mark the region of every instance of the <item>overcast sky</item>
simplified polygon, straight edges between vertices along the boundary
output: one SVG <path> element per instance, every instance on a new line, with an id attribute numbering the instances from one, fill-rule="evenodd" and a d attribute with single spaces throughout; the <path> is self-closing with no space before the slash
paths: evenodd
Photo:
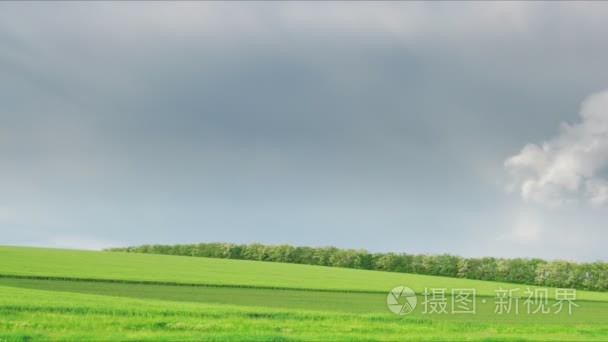
<path id="1" fill-rule="evenodd" d="M 297 2 L 246 3 L 192 2 L 78 2 L 4 2 L 0 4 L 0 244 L 92 248 L 150 243 L 186 243 L 220 241 L 345 247 L 412 253 L 451 253 L 466 256 L 522 256 L 584 260 L 608 260 L 608 102 L 608 22 L 608 3 L 470 2 L 345 3 Z"/>

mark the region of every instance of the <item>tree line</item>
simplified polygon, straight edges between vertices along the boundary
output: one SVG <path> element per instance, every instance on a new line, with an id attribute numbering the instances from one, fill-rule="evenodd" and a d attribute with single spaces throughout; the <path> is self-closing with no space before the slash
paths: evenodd
<path id="1" fill-rule="evenodd" d="M 433 255 L 398 253 L 373 253 L 360 249 L 341 249 L 334 247 L 296 247 L 288 245 L 265 245 L 257 243 L 245 244 L 221 243 L 200 243 L 196 244 L 162 245 L 147 245 L 106 249 L 111 251 L 219 258 L 302 264 L 420 274 L 504 282 L 566 288 L 573 288 L 598 291 L 608 291 L 608 262 L 579 263 L 560 260 L 549 261 L 535 258 L 515 258 L 511 259 L 487 257 L 479 258 L 464 258 L 449 254 Z"/>

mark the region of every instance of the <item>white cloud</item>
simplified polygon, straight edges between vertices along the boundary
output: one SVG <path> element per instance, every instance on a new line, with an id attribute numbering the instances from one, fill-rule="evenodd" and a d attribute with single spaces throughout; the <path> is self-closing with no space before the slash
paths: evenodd
<path id="1" fill-rule="evenodd" d="M 524 200 L 543 204 L 553 207 L 567 203 L 581 200 L 595 206 L 608 205 L 608 182 L 602 177 L 602 173 L 608 165 L 608 90 L 591 95 L 583 102 L 580 114 L 582 121 L 574 125 L 562 124 L 561 132 L 558 136 L 541 144 L 528 144 L 516 155 L 509 158 L 505 161 L 505 167 L 511 179 L 506 190 L 518 192 Z"/>
<path id="2" fill-rule="evenodd" d="M 608 204 L 608 182 L 604 180 L 594 180 L 586 182 L 586 187 L 589 194 L 589 200 L 592 204 L 596 206 L 600 206 Z"/>
<path id="3" fill-rule="evenodd" d="M 546 241 L 550 236 L 545 228 L 545 223 L 538 208 L 534 208 L 521 206 L 510 210 L 508 217 L 505 221 L 506 226 L 504 231 L 502 233 L 495 236 L 495 241 L 506 243 L 512 246 L 515 245 L 519 246 L 526 245 L 537 245 L 540 240 Z"/>
<path id="4" fill-rule="evenodd" d="M 513 240 L 526 243 L 536 241 L 540 239 L 542 231 L 542 223 L 539 216 L 529 212 L 519 214 L 515 222 L 510 236 L 508 237 Z"/>

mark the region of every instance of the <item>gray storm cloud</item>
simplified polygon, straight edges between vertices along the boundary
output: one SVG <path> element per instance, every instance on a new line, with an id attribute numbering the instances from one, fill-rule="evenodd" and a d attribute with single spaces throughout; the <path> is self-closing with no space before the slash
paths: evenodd
<path id="1" fill-rule="evenodd" d="M 509 158 L 505 162 L 505 167 L 511 179 L 507 189 L 518 192 L 524 200 L 539 203 L 553 207 L 570 202 L 583 201 L 595 206 L 601 206 L 608 205 L 608 181 L 605 176 L 605 172 L 608 165 L 608 90 L 590 95 L 582 104 L 580 114 L 582 121 L 574 125 L 562 124 L 560 134 L 556 137 L 541 144 L 527 144 L 520 153 Z"/>
<path id="2" fill-rule="evenodd" d="M 595 210 L 589 203 L 602 205 L 608 196 L 601 161 L 607 150 L 600 148 L 587 152 L 567 152 L 595 136 L 598 118 L 586 118 L 547 144 L 532 145 L 511 162 L 513 189 L 519 194 L 527 181 L 527 196 L 562 202 L 577 199 L 586 205 L 563 206 L 562 210 L 546 210 L 505 196 L 495 177 L 505 173 L 503 161 L 529 143 L 552 137 L 560 121 L 577 122 L 575 106 L 591 92 L 608 87 L 602 69 L 607 59 L 608 3 L 493 2 L 489 3 L 413 2 L 64 2 L 0 2 L 0 244 L 90 248 L 151 243 L 185 243 L 212 241 L 282 243 L 418 253 L 452 253 L 467 256 L 527 256 L 587 260 L 606 259 L 608 210 Z M 557 177 L 566 161 L 557 161 L 564 154 L 582 169 Z M 389 239 L 385 236 L 413 236 L 417 239 Z"/>

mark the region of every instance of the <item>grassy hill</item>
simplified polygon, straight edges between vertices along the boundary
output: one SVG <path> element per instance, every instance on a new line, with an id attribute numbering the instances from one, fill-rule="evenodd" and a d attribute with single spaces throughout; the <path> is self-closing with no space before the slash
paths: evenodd
<path id="1" fill-rule="evenodd" d="M 608 292 L 608 263 L 599 261 L 591 262 L 577 262 L 565 260 L 545 260 L 537 258 L 502 258 L 488 257 L 466 258 L 460 256 L 447 254 L 371 253 L 363 249 L 343 249 L 331 246 L 318 247 L 282 245 L 266 245 L 258 243 L 240 244 L 221 242 L 208 242 L 204 243 L 166 245 L 160 244 L 110 248 L 106 251 L 200 257 L 275 262 L 393 272 L 511 283 L 564 288 L 575 288 L 581 290 Z"/>
<path id="2" fill-rule="evenodd" d="M 22 275 L 142 281 L 215 285 L 347 291 L 359 291 L 385 293 L 397 285 L 406 285 L 419 293 L 426 287 L 445 288 L 475 288 L 479 296 L 494 296 L 497 287 L 510 288 L 536 287 L 531 286 L 443 277 L 315 266 L 251 261 L 142 254 L 18 247 L 0 247 L 0 260 L 11 260 L 0 264 L 0 275 Z M 608 293 L 584 291 L 578 291 L 578 299 L 608 301 Z"/>
<path id="3" fill-rule="evenodd" d="M 362 339 L 366 340 L 425 339 L 553 339 L 608 340 L 608 293 L 577 291 L 577 309 L 570 315 L 566 313 L 526 315 L 522 306 L 519 313 L 496 314 L 494 300 L 497 289 L 523 288 L 521 285 L 407 274 L 264 262 L 141 254 L 16 247 L 0 247 L 0 340 L 49 339 L 204 339 L 325 340 Z M 421 304 L 424 299 L 420 294 L 426 288 L 456 288 L 473 288 L 477 290 L 476 316 L 452 314 L 435 315 L 423 314 Z M 405 285 L 417 291 L 419 307 L 407 316 L 394 315 L 387 309 L 386 300 L 389 290 L 398 285 Z"/>

